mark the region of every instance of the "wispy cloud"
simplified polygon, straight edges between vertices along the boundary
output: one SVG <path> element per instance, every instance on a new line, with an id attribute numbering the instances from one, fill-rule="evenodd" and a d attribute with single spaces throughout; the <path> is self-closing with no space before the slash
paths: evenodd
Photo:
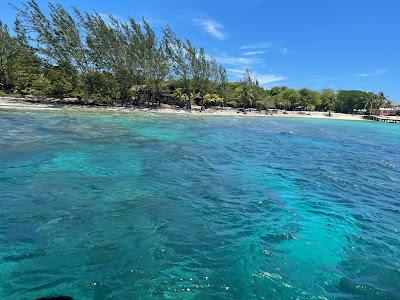
<path id="1" fill-rule="evenodd" d="M 231 73 L 235 74 L 238 77 L 242 76 L 244 73 L 245 72 L 244 69 L 231 68 L 227 68 L 226 70 Z"/>
<path id="2" fill-rule="evenodd" d="M 260 50 L 256 51 L 250 51 L 243 53 L 243 55 L 248 56 L 252 56 L 257 55 L 264 54 L 267 52 L 264 50 Z"/>
<path id="3" fill-rule="evenodd" d="M 269 84 L 287 80 L 288 78 L 285 76 L 275 74 L 265 73 L 254 73 L 254 77 L 258 80 L 259 84 L 264 86 Z M 228 74 L 229 72 L 231 76 L 236 79 L 240 79 L 246 71 L 244 69 L 234 68 L 227 68 Z"/>
<path id="4" fill-rule="evenodd" d="M 287 80 L 288 78 L 285 76 L 273 74 L 257 74 L 256 72 L 255 76 L 261 85 L 267 85 L 273 83 Z"/>
<path id="5" fill-rule="evenodd" d="M 234 66 L 243 66 L 247 65 L 247 66 L 260 62 L 260 60 L 256 58 L 252 57 L 234 56 L 228 56 L 222 55 L 224 56 L 218 56 L 214 58 L 219 62 L 219 63 Z"/>
<path id="6" fill-rule="evenodd" d="M 361 77 L 370 77 L 379 76 L 384 74 L 388 72 L 388 70 L 386 69 L 378 69 L 370 72 L 365 73 L 361 73 L 357 74 L 354 76 Z"/>
<path id="7" fill-rule="evenodd" d="M 282 48 L 281 53 L 284 54 L 290 54 L 289 50 L 287 49 L 289 48 L 284 47 L 286 48 Z"/>
<path id="8" fill-rule="evenodd" d="M 210 19 L 206 19 L 194 18 L 193 21 L 194 24 L 200 27 L 213 37 L 220 40 L 224 40 L 227 36 L 227 35 L 223 30 L 223 25 L 220 23 L 214 20 Z"/>
<path id="9" fill-rule="evenodd" d="M 243 50 L 260 49 L 267 49 L 271 47 L 272 45 L 272 43 L 266 42 L 259 42 L 261 43 L 246 44 L 241 46 L 239 49 Z"/>

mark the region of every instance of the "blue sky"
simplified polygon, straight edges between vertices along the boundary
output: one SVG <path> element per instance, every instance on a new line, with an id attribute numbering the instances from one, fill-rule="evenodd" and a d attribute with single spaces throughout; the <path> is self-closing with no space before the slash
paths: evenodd
<path id="1" fill-rule="evenodd" d="M 285 85 L 297 88 L 306 87 L 317 89 L 328 87 L 335 89 L 358 89 L 374 91 L 382 91 L 400 103 L 400 0 L 230 0 L 206 0 L 198 1 L 178 0 L 172 1 L 150 0 L 143 1 L 135 0 L 108 1 L 104 0 L 62 0 L 61 3 L 68 7 L 75 6 L 83 10 L 94 10 L 106 14 L 110 13 L 124 20 L 129 16 L 138 17 L 143 16 L 158 29 L 167 23 L 182 37 L 188 37 L 195 45 L 205 47 L 208 53 L 216 57 L 227 68 L 230 79 L 239 79 L 245 67 L 250 67 L 264 86 Z M 14 0 L 0 0 L 0 18 L 7 23 L 12 23 L 15 13 L 8 3 L 19 3 Z M 47 0 L 39 0 L 39 4 L 46 4 Z"/>

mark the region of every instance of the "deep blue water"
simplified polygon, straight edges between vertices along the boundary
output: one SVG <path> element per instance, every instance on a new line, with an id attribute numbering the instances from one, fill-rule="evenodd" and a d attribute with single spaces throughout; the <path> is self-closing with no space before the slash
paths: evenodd
<path id="1" fill-rule="evenodd" d="M 187 115 L 0 111 L 0 299 L 32 299 L 36 297 L 61 294 L 73 296 L 77 299 L 136 299 L 140 298 L 205 299 L 400 299 L 400 125 L 367 122 L 239 117 L 199 117 Z"/>

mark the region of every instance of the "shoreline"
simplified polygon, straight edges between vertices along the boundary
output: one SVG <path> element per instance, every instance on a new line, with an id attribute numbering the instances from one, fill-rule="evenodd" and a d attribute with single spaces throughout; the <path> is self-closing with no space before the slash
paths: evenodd
<path id="1" fill-rule="evenodd" d="M 244 112 L 243 110 L 232 108 L 216 108 L 218 109 L 209 108 L 201 111 L 199 107 L 194 106 L 192 110 L 190 111 L 170 105 L 163 104 L 158 108 L 123 107 L 115 106 L 103 106 L 72 104 L 55 104 L 42 102 L 38 99 L 34 102 L 28 100 L 24 98 L 12 97 L 0 97 L 0 110 L 51 110 L 92 111 L 105 111 L 131 113 L 139 112 L 158 113 L 167 113 L 184 114 L 200 116 L 241 116 L 283 118 L 296 118 L 319 119 L 345 120 L 358 121 L 370 121 L 363 115 L 355 115 L 332 112 L 330 117 L 327 112 L 321 112 L 315 111 L 311 112 L 305 111 L 272 111 L 267 113 L 265 110 L 261 111 L 252 110 Z"/>

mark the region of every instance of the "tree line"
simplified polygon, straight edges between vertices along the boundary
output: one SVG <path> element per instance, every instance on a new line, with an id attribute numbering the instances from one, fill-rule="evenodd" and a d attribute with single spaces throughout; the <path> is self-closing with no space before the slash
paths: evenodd
<path id="1" fill-rule="evenodd" d="M 328 89 L 321 91 L 314 91 L 306 88 L 297 90 L 286 87 L 275 87 L 267 90 L 261 86 L 250 70 L 244 72 L 243 79 L 237 82 L 228 82 L 225 68 L 212 57 L 206 54 L 205 49 L 195 47 L 190 40 L 179 38 L 169 26 L 164 26 L 159 37 L 150 24 L 143 18 L 139 21 L 131 17 L 125 22 L 111 15 L 106 17 L 96 12 L 82 12 L 75 8 L 70 12 L 59 4 L 49 3 L 49 13 L 46 15 L 35 0 L 29 0 L 15 7 L 17 14 L 12 34 L 7 26 L 0 21 L 0 94 L 30 95 L 41 98 L 77 98 L 79 103 L 103 104 L 159 106 L 162 102 L 190 109 L 194 103 L 202 107 L 223 106 L 263 109 L 274 108 L 290 110 L 298 109 L 307 110 L 331 110 L 348 113 L 356 109 L 374 108 L 390 105 L 383 93 L 376 94 L 362 91 L 335 91 Z"/>

